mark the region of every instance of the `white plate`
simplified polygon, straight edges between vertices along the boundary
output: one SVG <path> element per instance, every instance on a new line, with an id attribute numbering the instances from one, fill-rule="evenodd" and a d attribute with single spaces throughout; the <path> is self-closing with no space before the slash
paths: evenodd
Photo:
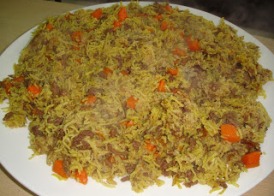
<path id="1" fill-rule="evenodd" d="M 38 156 L 30 160 L 32 151 L 28 148 L 29 144 L 27 128 L 11 129 L 7 128 L 0 122 L 0 159 L 1 163 L 10 174 L 27 188 L 39 195 L 94 195 L 110 195 L 114 196 L 129 195 L 138 195 L 131 191 L 130 182 L 120 183 L 114 188 L 108 188 L 90 179 L 88 185 L 82 185 L 74 180 L 60 181 L 52 175 L 51 167 L 47 166 L 45 156 Z M 274 138 L 274 125 L 272 121 L 264 142 L 261 146 L 261 150 L 265 153 L 261 159 L 261 166 L 257 168 L 251 169 L 246 173 L 242 173 L 238 182 L 239 188 L 230 185 L 223 195 L 240 195 L 249 190 L 269 175 L 274 170 L 274 152 L 273 148 Z M 33 28 L 21 36 L 8 47 L 0 57 L 0 80 L 13 73 L 13 64 L 17 62 L 20 52 L 26 45 L 30 41 Z M 197 185 L 190 188 L 185 188 L 181 189 L 171 186 L 171 180 L 166 179 L 166 183 L 161 187 L 154 186 L 147 189 L 137 196 L 146 195 L 216 195 L 219 192 L 209 193 L 210 187 L 201 185 Z M 244 36 L 245 41 L 250 41 L 259 46 L 261 53 L 261 57 L 259 61 L 264 67 L 270 69 L 274 73 L 273 63 L 274 61 L 274 56 L 265 46 L 252 36 L 238 27 L 228 22 L 227 23 L 238 31 L 238 35 Z M 274 95 L 274 82 L 269 82 L 264 87 L 267 94 L 267 99 L 258 98 L 266 108 L 270 116 L 274 121 L 274 109 L 273 105 Z M 202 16 L 207 19 L 212 21 L 216 24 L 219 22 L 220 18 L 208 13 L 183 6 L 178 6 L 180 10 L 189 9 L 191 13 Z M 110 3 L 87 7 L 84 9 L 94 9 L 100 7 L 107 7 L 113 4 Z M 0 114 L 0 119 L 4 118 L 4 113 L 1 109 Z M 149 4 L 148 2 L 140 2 L 143 6 Z M 0 106 L 2 108 L 8 105 L 6 103 Z M 178 5 L 171 5 L 175 7 Z"/>

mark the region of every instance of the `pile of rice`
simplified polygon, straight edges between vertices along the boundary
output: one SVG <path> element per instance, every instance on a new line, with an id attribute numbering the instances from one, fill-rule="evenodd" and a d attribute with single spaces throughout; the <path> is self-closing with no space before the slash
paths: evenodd
<path id="1" fill-rule="evenodd" d="M 265 109 L 257 98 L 265 93 L 261 87 L 273 77 L 271 71 L 263 68 L 257 61 L 260 55 L 256 45 L 243 41 L 243 37 L 237 36 L 236 31 L 222 21 L 217 25 L 203 18 L 167 5 L 155 3 L 144 7 L 133 1 L 126 6 L 127 17 L 117 28 L 113 25 L 118 19 L 118 12 L 123 5 L 118 4 L 102 9 L 102 16 L 98 19 L 92 16 L 93 10 L 81 10 L 51 18 L 37 28 L 31 41 L 21 53 L 18 63 L 14 65 L 14 74 L 2 80 L 0 84 L 0 103 L 8 98 L 9 106 L 3 121 L 5 125 L 12 128 L 25 126 L 28 118 L 30 146 L 35 155 L 47 155 L 47 165 L 51 165 L 57 160 L 62 160 L 68 177 L 74 171 L 85 170 L 90 177 L 108 186 L 113 186 L 118 181 L 130 181 L 133 190 L 139 192 L 154 184 L 162 185 L 161 175 L 172 178 L 173 185 L 189 187 L 198 183 L 209 185 L 214 190 L 227 188 L 227 184 L 235 184 L 241 173 L 247 170 L 241 160 L 242 155 L 255 150 L 259 150 L 271 121 Z M 224 140 L 220 133 L 220 126 L 225 123 L 236 126 L 242 141 L 233 143 Z M 193 51 L 187 47 L 187 39 L 198 40 L 199 49 Z M 41 92 L 31 93 L 29 87 L 32 85 L 40 88 Z M 134 107 L 127 105 L 129 98 L 133 99 Z M 159 90 L 160 81 L 164 81 L 164 90 Z M 176 75 L 169 73 L 170 68 L 177 69 Z M 163 29 L 162 24 L 164 20 L 168 27 Z M 174 52 L 178 47 L 183 54 Z M 94 101 L 87 101 L 91 96 Z"/>

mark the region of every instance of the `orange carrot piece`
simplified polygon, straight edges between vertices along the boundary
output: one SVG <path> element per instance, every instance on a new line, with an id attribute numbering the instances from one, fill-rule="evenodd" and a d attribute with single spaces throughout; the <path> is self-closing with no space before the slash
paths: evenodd
<path id="1" fill-rule="evenodd" d="M 198 40 L 196 39 L 192 39 L 191 37 L 187 37 L 186 40 L 186 42 L 188 46 L 189 50 L 194 51 L 196 51 L 200 50 L 200 45 Z"/>
<path id="2" fill-rule="evenodd" d="M 116 22 L 115 20 L 113 24 L 114 30 L 122 26 L 122 23 L 120 21 L 116 20 Z"/>
<path id="3" fill-rule="evenodd" d="M 156 150 L 156 146 L 152 144 L 148 139 L 145 143 L 146 143 L 145 146 L 145 147 L 148 151 L 152 152 Z"/>
<path id="4" fill-rule="evenodd" d="M 30 93 L 34 96 L 36 96 L 40 94 L 42 90 L 43 89 L 39 86 L 34 84 L 35 85 L 29 85 L 27 89 L 29 93 Z"/>
<path id="5" fill-rule="evenodd" d="M 169 68 L 167 71 L 169 74 L 174 76 L 178 75 L 179 70 L 177 69 L 179 68 Z"/>
<path id="6" fill-rule="evenodd" d="M 166 83 L 164 79 L 163 79 L 159 81 L 158 90 L 160 92 L 165 92 L 166 90 L 166 86 L 165 88 L 166 84 Z"/>
<path id="7" fill-rule="evenodd" d="M 119 21 L 123 22 L 121 21 L 123 21 L 128 17 L 126 7 L 122 6 L 119 11 L 118 13 L 118 17 Z"/>
<path id="8" fill-rule="evenodd" d="M 172 5 L 171 7 L 168 3 L 165 7 L 165 10 L 169 12 L 172 12 L 173 10 Z"/>
<path id="9" fill-rule="evenodd" d="M 237 128 L 234 125 L 230 124 L 224 124 L 222 125 L 221 126 L 221 136 L 223 139 L 233 143 L 234 142 L 238 142 L 240 141 L 240 137 L 239 137 Z"/>
<path id="10" fill-rule="evenodd" d="M 47 23 L 46 28 L 49 32 L 50 31 L 54 28 L 52 24 L 51 23 Z"/>
<path id="11" fill-rule="evenodd" d="M 177 48 L 177 47 L 171 52 L 175 55 L 180 56 L 185 56 L 186 55 L 186 51 L 183 49 Z"/>
<path id="12" fill-rule="evenodd" d="M 168 22 L 166 21 L 162 21 L 161 26 L 160 24 L 160 29 L 163 31 L 167 30 L 169 25 L 168 26 Z"/>
<path id="13" fill-rule="evenodd" d="M 99 8 L 95 10 L 91 13 L 91 16 L 97 19 L 100 19 L 102 16 L 103 15 L 102 8 Z"/>
<path id="14" fill-rule="evenodd" d="M 78 42 L 78 43 L 82 41 L 82 32 L 80 31 L 76 31 L 71 34 L 71 39 L 76 42 Z"/>
<path id="15" fill-rule="evenodd" d="M 242 161 L 246 168 L 251 168 L 258 167 L 260 164 L 260 160 L 261 152 L 259 151 L 255 151 L 250 153 L 249 153 L 242 156 Z"/>
<path id="16" fill-rule="evenodd" d="M 54 172 L 60 176 L 64 178 L 68 178 L 68 177 L 64 169 L 63 164 L 63 160 L 56 160 L 53 165 L 52 170 Z"/>
<path id="17" fill-rule="evenodd" d="M 83 170 L 80 172 L 76 171 L 74 175 L 74 176 L 76 180 L 77 181 L 83 184 L 87 184 L 88 180 L 88 176 L 86 171 L 84 170 Z"/>
<path id="18" fill-rule="evenodd" d="M 108 76 L 112 74 L 113 73 L 112 69 L 108 68 L 109 67 L 104 67 L 103 72 L 106 76 Z"/>
<path id="19" fill-rule="evenodd" d="M 131 96 L 127 99 L 126 103 L 127 107 L 133 109 L 135 109 L 136 105 L 138 101 L 138 99 L 136 99 L 132 96 Z"/>
<path id="20" fill-rule="evenodd" d="M 131 120 L 127 121 L 123 123 L 127 128 L 129 127 L 134 126 L 134 122 Z"/>
<path id="21" fill-rule="evenodd" d="M 95 102 L 97 99 L 95 95 L 88 95 L 86 98 L 86 100 L 85 98 L 83 102 L 88 105 L 95 103 Z"/>
<path id="22" fill-rule="evenodd" d="M 163 19 L 162 15 L 160 14 L 159 14 L 155 16 L 155 19 L 159 21 Z"/>

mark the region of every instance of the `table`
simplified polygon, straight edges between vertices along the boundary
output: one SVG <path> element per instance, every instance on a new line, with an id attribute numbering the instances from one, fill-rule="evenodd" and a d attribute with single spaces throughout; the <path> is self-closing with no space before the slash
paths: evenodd
<path id="1" fill-rule="evenodd" d="M 33 0 L 11 0 L 7 1 L 0 1 L 0 54 L 16 39 L 22 34 L 34 26 L 41 22 L 47 17 L 57 15 L 65 12 L 71 10 L 76 9 L 81 7 L 81 5 L 53 2 L 55 1 Z M 0 195 L 27 196 L 34 195 L 33 193 L 24 187 L 19 183 L 11 176 L 8 173 L 1 165 L 0 167 Z M 255 187 L 251 190 L 244 194 L 245 196 L 258 195 L 270 196 L 274 195 L 274 188 L 273 184 L 274 180 L 274 170 L 268 177 Z M 274 53 L 274 36 L 267 37 L 262 35 L 262 33 L 253 29 L 245 29 L 252 34 Z M 90 6 L 95 3 L 90 2 Z"/>

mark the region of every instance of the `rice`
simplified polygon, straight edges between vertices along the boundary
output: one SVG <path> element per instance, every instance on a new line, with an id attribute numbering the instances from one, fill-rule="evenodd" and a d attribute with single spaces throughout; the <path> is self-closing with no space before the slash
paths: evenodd
<path id="1" fill-rule="evenodd" d="M 262 104 L 257 101 L 258 96 L 265 95 L 262 86 L 273 78 L 271 71 L 264 68 L 258 63 L 259 53 L 258 47 L 252 43 L 245 42 L 242 37 L 237 36 L 237 32 L 222 20 L 216 25 L 202 17 L 193 15 L 187 10 L 183 11 L 165 4 L 156 3 L 142 7 L 136 1 L 126 5 L 127 19 L 120 19 L 119 12 L 124 5 L 118 4 L 102 9 L 102 15 L 97 18 L 93 16 L 94 10 L 81 10 L 50 18 L 38 27 L 26 48 L 22 51 L 18 63 L 14 65 L 14 74 L 1 81 L 0 101 L 9 100 L 9 107 L 3 120 L 5 125 L 12 128 L 28 125 L 29 129 L 30 147 L 36 155 L 47 155 L 47 165 L 52 165 L 58 160 L 62 160 L 66 177 L 75 178 L 75 173 L 85 171 L 88 176 L 107 186 L 114 186 L 117 180 L 130 181 L 133 191 L 140 192 L 153 184 L 162 185 L 161 175 L 172 178 L 173 185 L 190 187 L 196 184 L 209 185 L 213 190 L 226 189 L 228 184 L 236 184 L 240 174 L 248 170 L 241 160 L 245 154 L 255 151 L 260 151 L 260 145 L 263 141 L 271 120 Z M 230 124 L 236 127 L 241 140 L 237 142 L 229 142 L 222 137 L 220 127 L 224 124 Z"/>

